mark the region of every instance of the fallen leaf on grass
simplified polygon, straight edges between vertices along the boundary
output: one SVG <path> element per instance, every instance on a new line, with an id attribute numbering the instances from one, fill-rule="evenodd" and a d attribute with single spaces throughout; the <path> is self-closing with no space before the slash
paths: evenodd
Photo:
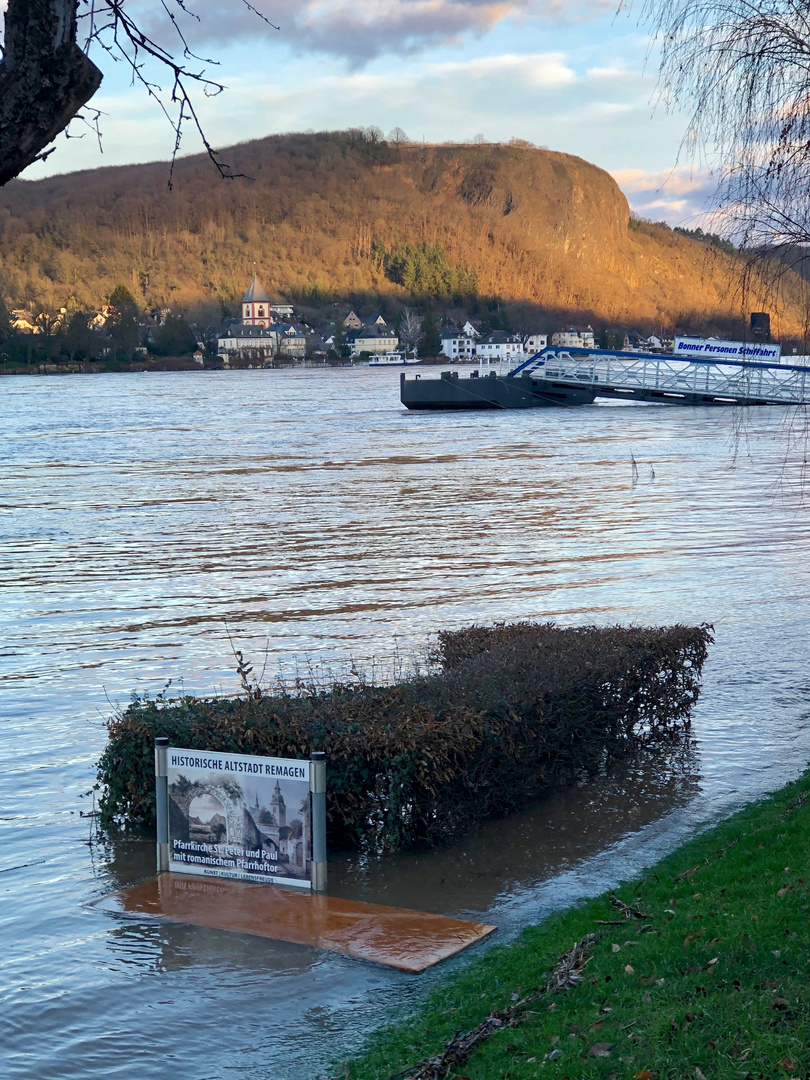
<path id="1" fill-rule="evenodd" d="M 613 1044 L 606 1042 L 600 1042 L 592 1045 L 589 1052 L 593 1056 L 603 1058 L 609 1057 Z"/>
<path id="2" fill-rule="evenodd" d="M 696 1066 L 695 1069 L 695 1074 L 696 1080 L 707 1080 L 704 1074 L 700 1068 Z"/>
<path id="3" fill-rule="evenodd" d="M 797 1068 L 797 1062 L 789 1057 L 786 1057 L 780 1060 L 779 1065 L 786 1070 L 792 1072 Z"/>
<path id="4" fill-rule="evenodd" d="M 612 951 L 613 953 L 617 953 L 619 952 L 621 947 L 617 944 L 615 942 L 612 946 Z"/>
<path id="5" fill-rule="evenodd" d="M 649 1069 L 644 1069 L 635 1073 L 632 1080 L 653 1080 L 653 1074 Z"/>
<path id="6" fill-rule="evenodd" d="M 784 897 L 790 890 L 790 888 L 787 884 L 777 891 L 776 896 L 780 898 Z"/>
<path id="7" fill-rule="evenodd" d="M 778 997 L 773 1000 L 772 1007 L 773 1009 L 783 1011 L 789 1009 L 789 1002 L 783 997 Z"/>
<path id="8" fill-rule="evenodd" d="M 634 969 L 630 964 L 626 965 L 624 969 L 625 973 L 630 975 L 634 974 Z"/>

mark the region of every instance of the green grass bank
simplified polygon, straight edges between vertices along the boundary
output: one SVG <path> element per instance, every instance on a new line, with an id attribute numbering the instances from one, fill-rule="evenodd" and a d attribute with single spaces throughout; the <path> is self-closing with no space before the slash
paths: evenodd
<path id="1" fill-rule="evenodd" d="M 396 1076 L 435 1080 L 444 1077 L 473 1080 L 530 1080 L 551 1078 L 738 1080 L 810 1076 L 810 772 L 761 803 L 754 804 L 679 849 L 636 881 L 527 929 L 513 942 L 493 948 L 435 989 L 419 1012 L 405 1017 L 371 1039 L 363 1055 L 334 1071 L 342 1080 L 374 1080 Z M 561 956 L 590 934 L 597 939 L 585 946 L 585 964 L 575 964 L 566 989 L 553 988 Z M 485 1036 L 466 1054 L 466 1033 L 483 1026 Z"/>

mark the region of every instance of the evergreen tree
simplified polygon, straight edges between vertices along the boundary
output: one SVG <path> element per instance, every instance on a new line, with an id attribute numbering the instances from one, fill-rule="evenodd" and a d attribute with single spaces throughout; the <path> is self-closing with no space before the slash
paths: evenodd
<path id="1" fill-rule="evenodd" d="M 191 355 L 197 347 L 197 341 L 184 315 L 180 313 L 169 313 L 164 322 L 157 330 L 154 351 L 160 356 L 178 356 Z"/>
<path id="2" fill-rule="evenodd" d="M 414 295 L 443 297 L 458 296 L 474 296 L 477 291 L 477 278 L 475 273 L 462 266 L 452 264 L 440 244 L 421 243 L 414 245 L 397 244 L 384 258 L 385 275 Z"/>
<path id="3" fill-rule="evenodd" d="M 109 303 L 113 309 L 106 325 L 109 337 L 116 353 L 120 353 L 122 357 L 131 357 L 134 349 L 138 342 L 138 327 L 139 309 L 135 298 L 126 286 L 118 285 L 109 296 Z"/>
<path id="4" fill-rule="evenodd" d="M 342 319 L 338 318 L 335 323 L 335 329 L 333 337 L 333 348 L 339 357 L 343 358 L 347 358 L 351 356 L 351 349 L 346 340 L 345 327 Z"/>
<path id="5" fill-rule="evenodd" d="M 437 357 L 441 349 L 441 335 L 432 312 L 427 312 L 422 322 L 422 333 L 420 354 L 424 357 Z"/>
<path id="6" fill-rule="evenodd" d="M 4 300 L 0 295 L 0 343 L 8 339 L 12 334 L 11 323 L 11 318 Z"/>
<path id="7" fill-rule="evenodd" d="M 77 311 L 72 315 L 64 334 L 62 349 L 67 355 L 70 360 L 81 361 L 94 358 L 100 350 L 101 340 L 98 334 L 89 327 L 91 315 L 88 311 Z"/>

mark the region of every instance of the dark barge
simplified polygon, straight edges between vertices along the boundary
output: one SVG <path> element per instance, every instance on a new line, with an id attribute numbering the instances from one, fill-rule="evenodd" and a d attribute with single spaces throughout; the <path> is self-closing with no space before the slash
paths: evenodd
<path id="1" fill-rule="evenodd" d="M 417 375 L 410 380 L 401 374 L 400 399 L 409 410 L 499 410 L 592 404 L 597 397 L 666 405 L 701 406 L 805 405 L 810 401 L 810 366 L 674 354 L 549 347 L 523 361 L 505 375 L 475 371 L 463 378 L 457 371 L 444 371 L 438 379 Z"/>
<path id="2" fill-rule="evenodd" d="M 403 371 L 400 376 L 400 394 L 402 403 L 410 410 L 465 410 L 508 409 L 590 404 L 595 400 L 595 392 L 588 387 L 567 386 L 530 375 L 502 376 L 492 373 L 482 377 L 475 371 L 463 378 L 456 371 L 446 371 L 438 378 L 424 378 L 421 374 L 407 380 Z"/>

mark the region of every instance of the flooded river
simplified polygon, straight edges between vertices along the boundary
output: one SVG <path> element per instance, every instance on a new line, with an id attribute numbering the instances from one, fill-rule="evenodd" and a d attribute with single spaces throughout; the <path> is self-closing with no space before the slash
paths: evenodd
<path id="1" fill-rule="evenodd" d="M 330 889 L 339 895 L 484 918 L 498 925 L 501 940 L 556 908 L 633 874 L 706 824 L 795 776 L 810 757 L 810 617 L 810 510 L 799 490 L 801 462 L 785 461 L 789 432 L 783 410 L 750 410 L 740 433 L 736 411 L 615 405 L 474 415 L 410 415 L 399 406 L 397 374 L 380 370 L 178 373 L 0 379 L 2 606 L 0 610 L 0 1049 L 5 1080 L 86 1080 L 93 1077 L 151 1080 L 303 1080 L 326 1074 L 331 1060 L 350 1054 L 393 1006 L 418 999 L 438 975 L 408 976 L 304 948 L 195 928 L 119 922 L 86 903 L 153 872 L 153 850 L 148 843 L 92 843 L 94 764 L 105 742 L 104 720 L 133 693 L 232 691 L 238 686 L 227 631 L 266 677 L 344 669 L 351 663 L 377 676 L 418 654 L 435 630 L 497 620 L 554 618 L 564 624 L 712 622 L 717 630 L 694 723 L 695 745 L 672 763 L 635 765 L 480 829 L 449 850 L 372 862 L 343 857 L 330 863 Z"/>

